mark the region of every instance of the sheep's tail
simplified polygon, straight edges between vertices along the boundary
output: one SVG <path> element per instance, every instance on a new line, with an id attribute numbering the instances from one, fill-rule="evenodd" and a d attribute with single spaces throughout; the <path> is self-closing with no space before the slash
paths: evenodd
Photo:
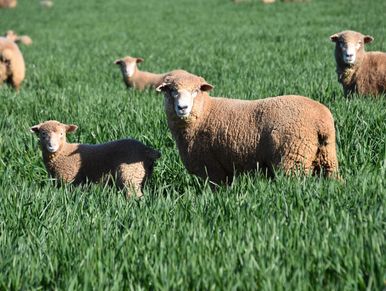
<path id="1" fill-rule="evenodd" d="M 336 153 L 336 149 L 335 134 L 333 134 L 318 132 L 318 144 L 315 161 L 314 162 L 314 174 L 318 175 L 322 175 L 325 177 L 330 177 L 340 179 L 338 172 L 338 163 Z"/>

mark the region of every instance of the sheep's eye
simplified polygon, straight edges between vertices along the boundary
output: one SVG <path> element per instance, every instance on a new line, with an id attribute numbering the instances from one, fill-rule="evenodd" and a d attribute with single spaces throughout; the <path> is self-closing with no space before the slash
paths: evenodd
<path id="1" fill-rule="evenodd" d="M 63 136 L 63 132 L 62 133 L 61 131 L 60 136 Z"/>
<path id="2" fill-rule="evenodd" d="M 178 91 L 174 89 L 173 89 L 170 91 L 170 95 L 174 98 L 176 98 L 178 95 Z"/>

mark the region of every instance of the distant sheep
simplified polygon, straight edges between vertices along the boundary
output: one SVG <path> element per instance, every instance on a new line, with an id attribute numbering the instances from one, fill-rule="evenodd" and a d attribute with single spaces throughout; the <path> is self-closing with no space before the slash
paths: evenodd
<path id="1" fill-rule="evenodd" d="M 122 73 L 123 79 L 125 83 L 128 88 L 132 88 L 140 90 L 144 90 L 146 88 L 156 88 L 161 82 L 163 78 L 166 74 L 157 74 L 144 71 L 140 71 L 137 66 L 137 64 L 143 62 L 145 59 L 127 56 L 123 58 L 115 60 L 114 64 L 119 65 Z"/>
<path id="2" fill-rule="evenodd" d="M 21 43 L 25 45 L 30 45 L 32 44 L 32 40 L 28 35 L 24 35 L 20 36 L 15 33 L 14 31 L 10 30 L 9 30 L 5 33 L 4 37 L 5 37 L 10 40 L 16 43 Z"/>
<path id="3" fill-rule="evenodd" d="M 287 174 L 302 170 L 307 174 L 321 174 L 328 177 L 337 175 L 338 169 L 338 163 L 336 155 L 334 120 L 328 108 L 321 104 L 306 97 L 300 96 L 282 96 L 250 101 L 233 99 L 210 97 L 207 92 L 214 88 L 202 78 L 181 70 L 170 73 L 165 77 L 163 83 L 156 89 L 165 93 L 165 108 L 169 128 L 176 142 L 182 161 L 189 172 L 203 178 L 207 177 L 216 184 L 231 183 L 233 176 L 237 173 L 260 169 L 269 176 L 273 176 L 276 168 L 281 168 Z"/>
<path id="4" fill-rule="evenodd" d="M 17 0 L 0 0 L 0 8 L 15 8 L 17 5 Z"/>
<path id="5" fill-rule="evenodd" d="M 0 79 L 0 86 L 5 82 L 10 84 L 18 91 L 25 77 L 25 65 L 23 56 L 21 52 L 15 42 L 8 39 L 4 37 L 0 37 L 0 62 L 2 69 L 0 69 L 2 76 Z M 4 77 L 4 71 L 6 72 Z"/>
<path id="6" fill-rule="evenodd" d="M 345 96 L 355 93 L 366 95 L 378 95 L 386 92 L 386 53 L 382 52 L 366 52 L 364 49 L 364 45 L 372 42 L 374 38 L 368 35 L 364 35 L 358 32 L 352 31 L 343 31 L 330 36 L 331 41 L 336 43 L 335 48 L 336 71 L 338 76 L 338 81 L 342 84 Z"/>
<path id="7" fill-rule="evenodd" d="M 63 124 L 57 121 L 51 120 L 31 127 L 31 132 L 36 133 L 39 137 L 45 165 L 48 172 L 52 177 L 65 182 L 71 182 L 75 184 L 82 184 L 88 181 L 96 183 L 115 180 L 117 186 L 127 190 L 127 197 L 133 192 L 139 197 L 142 196 L 142 188 L 145 181 L 151 174 L 156 160 L 160 157 L 160 153 L 136 140 L 130 139 L 124 139 L 96 145 L 67 143 L 66 138 L 66 133 L 76 132 L 77 126 L 75 125 Z"/>
<path id="8" fill-rule="evenodd" d="M 41 6 L 49 8 L 51 8 L 53 5 L 54 4 L 53 1 L 49 0 L 41 0 L 40 2 Z"/>

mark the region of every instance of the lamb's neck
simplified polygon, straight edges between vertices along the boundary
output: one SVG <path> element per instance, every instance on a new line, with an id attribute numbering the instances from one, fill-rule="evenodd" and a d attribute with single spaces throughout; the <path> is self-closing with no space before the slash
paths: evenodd
<path id="1" fill-rule="evenodd" d="M 57 152 L 53 153 L 50 152 L 45 149 L 43 149 L 43 159 L 45 163 L 48 167 L 52 167 L 56 165 L 56 163 L 61 161 L 64 158 L 74 151 L 76 144 L 65 143 Z"/>

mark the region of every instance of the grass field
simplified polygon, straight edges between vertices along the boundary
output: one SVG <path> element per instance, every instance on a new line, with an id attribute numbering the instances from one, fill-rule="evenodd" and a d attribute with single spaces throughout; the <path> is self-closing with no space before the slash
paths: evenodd
<path id="1" fill-rule="evenodd" d="M 313 0 L 309 3 L 264 5 L 257 1 L 236 5 L 226 0 L 114 0 L 55 0 L 52 9 L 43 9 L 37 0 L 19 0 L 18 7 L 12 10 L 0 9 L 0 32 L 10 29 L 31 36 L 34 42 L 31 47 L 21 47 L 27 64 L 27 78 L 19 94 L 3 86 L 0 93 L 0 290 L 41 289 L 166 289 L 361 290 L 383 290 L 386 285 L 386 99 L 359 98 L 345 99 L 335 73 L 332 44 L 328 37 L 339 30 L 352 29 L 373 35 L 376 40 L 367 49 L 386 51 L 385 0 L 362 1 Z M 257 174 L 240 175 L 231 187 L 212 193 L 208 183 L 188 174 L 181 162 L 166 123 L 162 96 L 151 92 L 126 91 L 114 60 L 125 55 L 145 57 L 141 69 L 158 72 L 181 68 L 203 76 L 216 87 L 211 95 L 250 99 L 293 93 L 308 96 L 327 105 L 335 116 L 340 170 L 346 184 L 316 178 L 286 177 L 281 174 L 273 182 Z M 47 119 L 78 124 L 79 130 L 68 139 L 73 142 L 98 143 L 129 136 L 161 150 L 163 155 L 145 189 L 143 200 L 127 199 L 116 189 L 99 186 L 55 188 L 46 173 L 36 137 L 29 132 L 29 127 Z"/>

